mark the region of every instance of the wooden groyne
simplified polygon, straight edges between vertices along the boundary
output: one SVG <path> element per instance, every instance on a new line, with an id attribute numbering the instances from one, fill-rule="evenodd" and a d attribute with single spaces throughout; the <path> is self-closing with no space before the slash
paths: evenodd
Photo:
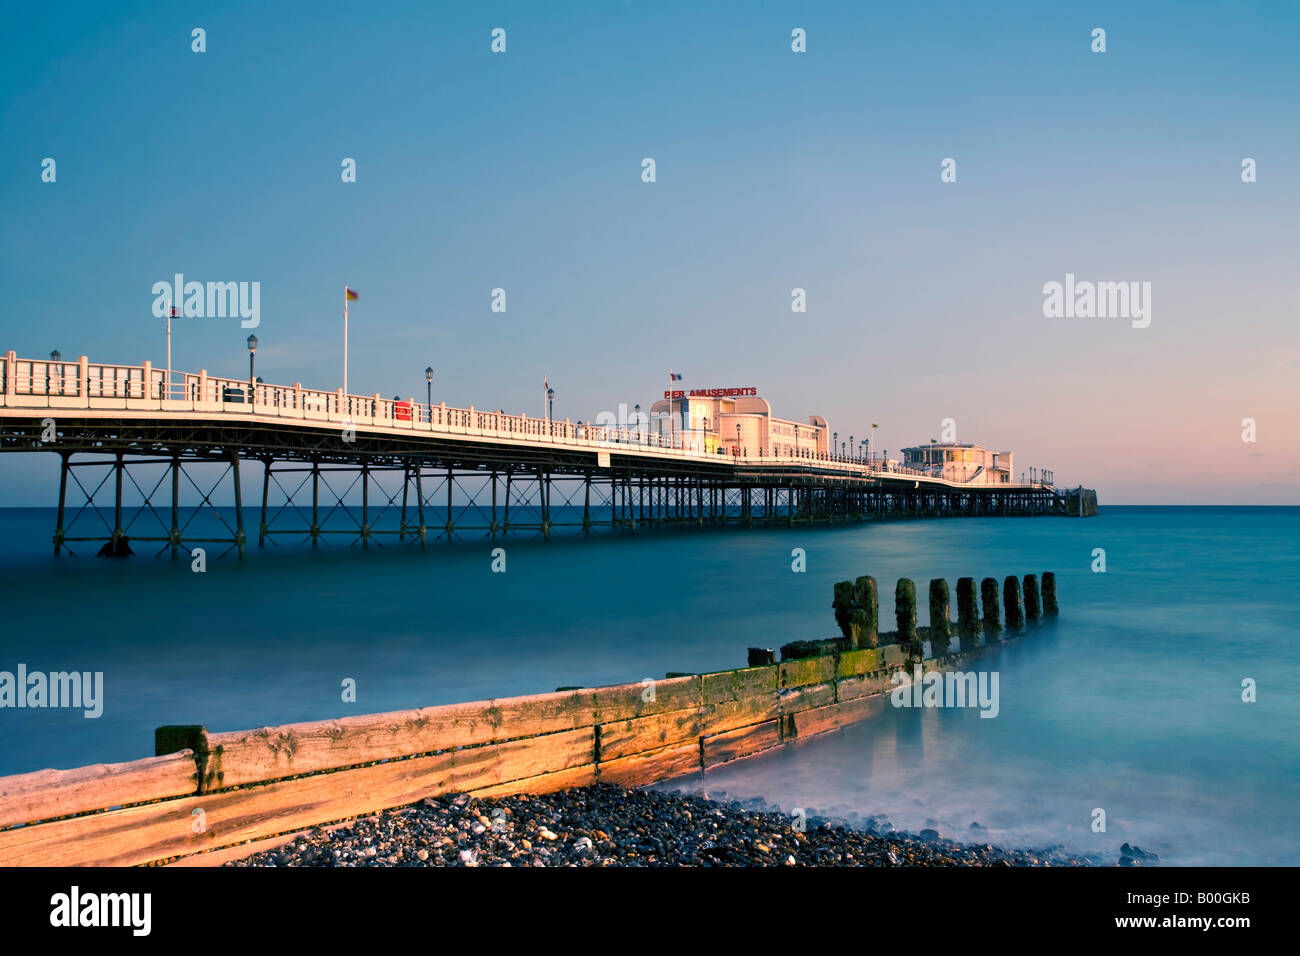
<path id="1" fill-rule="evenodd" d="M 949 588 L 942 578 L 929 582 L 930 627 L 916 626 L 915 585 L 905 578 L 896 585 L 897 631 L 879 633 L 877 582 L 864 577 L 836 585 L 834 607 L 841 637 L 785 644 L 778 662 L 772 649 L 752 648 L 748 667 L 701 674 L 671 674 L 661 679 L 216 734 L 201 726 L 165 726 L 155 732 L 156 756 L 129 762 L 0 777 L 0 866 L 215 864 L 267 849 L 301 832 L 447 793 L 466 792 L 482 796 L 548 792 L 602 781 L 634 786 L 706 774 L 711 768 L 845 726 L 881 712 L 898 671 L 952 669 L 1024 630 L 998 614 L 996 578 L 983 580 L 984 617 L 975 615 L 974 578 L 958 579 L 958 621 L 948 620 Z M 1049 571 L 1041 576 L 1042 609 L 1049 617 L 1057 613 L 1055 578 Z M 921 659 L 926 640 L 937 656 Z"/>

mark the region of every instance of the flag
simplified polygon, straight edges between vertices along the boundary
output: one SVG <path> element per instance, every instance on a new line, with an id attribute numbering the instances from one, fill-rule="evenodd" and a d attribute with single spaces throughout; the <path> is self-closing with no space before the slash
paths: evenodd
<path id="1" fill-rule="evenodd" d="M 354 301 L 358 300 L 359 296 L 357 292 L 345 286 L 345 298 L 349 301 Z"/>
<path id="2" fill-rule="evenodd" d="M 681 373 L 675 373 L 670 370 L 670 381 L 681 381 L 683 377 Z"/>

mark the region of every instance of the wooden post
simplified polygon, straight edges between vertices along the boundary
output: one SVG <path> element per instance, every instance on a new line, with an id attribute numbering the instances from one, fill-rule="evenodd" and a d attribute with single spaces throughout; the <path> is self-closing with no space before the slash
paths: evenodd
<path id="1" fill-rule="evenodd" d="M 1009 575 L 1004 579 L 1003 594 L 1003 602 L 1005 606 L 1005 617 L 1008 630 L 1021 630 L 1024 625 L 1024 618 L 1020 582 L 1016 575 Z"/>
<path id="2" fill-rule="evenodd" d="M 836 622 L 840 629 L 843 637 L 848 638 L 851 649 L 857 650 L 860 645 L 860 625 L 855 627 L 852 613 L 856 607 L 856 603 L 853 584 L 848 581 L 834 583 L 832 606 L 834 610 Z"/>
<path id="3" fill-rule="evenodd" d="M 1040 609 L 1038 579 L 1034 574 L 1026 574 L 1023 579 L 1023 589 L 1025 617 L 1028 622 L 1037 622 L 1041 616 Z"/>
<path id="4" fill-rule="evenodd" d="M 931 579 L 929 586 L 929 601 L 931 652 L 933 657 L 940 657 L 949 653 L 950 627 L 950 596 L 949 587 L 945 579 Z"/>
<path id="5" fill-rule="evenodd" d="M 861 632 L 858 644 L 864 648 L 875 648 L 879 646 L 878 628 L 879 624 L 879 599 L 876 579 L 871 576 L 860 576 L 854 581 L 855 602 L 861 614 Z"/>
<path id="6" fill-rule="evenodd" d="M 1059 613 L 1057 601 L 1056 581 L 1054 572 L 1044 571 L 1041 576 L 1043 609 L 1046 616 L 1055 618 Z"/>
<path id="7" fill-rule="evenodd" d="M 920 644 L 916 628 L 917 616 L 915 586 L 913 580 L 906 578 L 899 578 L 896 585 L 895 606 L 898 644 L 905 648 L 910 658 L 918 658 L 920 654 Z"/>
<path id="8" fill-rule="evenodd" d="M 998 583 L 995 578 L 988 577 L 981 580 L 981 595 L 983 610 L 983 627 L 987 640 L 996 640 L 1002 629 L 998 592 Z"/>
<path id="9" fill-rule="evenodd" d="M 975 582 L 972 577 L 962 577 L 957 581 L 958 627 L 961 648 L 968 651 L 978 643 L 978 614 Z"/>

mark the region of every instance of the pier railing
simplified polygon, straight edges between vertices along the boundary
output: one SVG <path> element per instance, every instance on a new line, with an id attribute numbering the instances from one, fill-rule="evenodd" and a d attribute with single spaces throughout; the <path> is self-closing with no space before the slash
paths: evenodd
<path id="1" fill-rule="evenodd" d="M 684 431 L 669 437 L 647 430 L 540 418 L 402 399 L 306 388 L 299 383 L 290 386 L 179 371 L 160 369 L 147 362 L 137 366 L 91 363 L 85 355 L 74 361 L 23 359 L 11 351 L 0 355 L 0 407 L 60 409 L 146 411 L 208 415 L 214 414 L 299 419 L 303 421 L 483 437 L 513 442 L 538 442 L 550 445 L 585 446 L 597 450 L 638 451 L 702 461 L 795 468 L 806 467 L 844 472 L 847 477 L 904 476 L 952 487 L 968 484 L 985 486 L 985 481 L 944 479 L 927 472 L 889 463 L 827 453 L 771 454 L 769 448 L 737 455 L 729 448 L 707 453 L 702 431 Z M 1041 481 L 1000 487 L 1047 487 Z"/>

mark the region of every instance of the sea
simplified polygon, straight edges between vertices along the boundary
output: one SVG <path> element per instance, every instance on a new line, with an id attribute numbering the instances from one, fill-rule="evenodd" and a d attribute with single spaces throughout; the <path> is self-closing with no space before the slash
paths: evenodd
<path id="1" fill-rule="evenodd" d="M 200 573 L 190 555 L 141 541 L 125 561 L 96 558 L 96 545 L 73 542 L 73 555 L 52 555 L 53 509 L 0 508 L 0 671 L 103 673 L 101 711 L 0 707 L 0 775 L 151 756 L 156 726 L 197 723 L 221 731 L 612 683 L 744 666 L 748 649 L 835 635 L 832 584 L 868 573 L 880 582 L 882 622 L 893 621 L 893 582 L 912 577 L 923 605 L 928 579 L 1056 572 L 1061 617 L 969 666 L 998 674 L 998 715 L 981 718 L 979 708 L 885 708 L 869 721 L 709 771 L 703 787 L 713 796 L 760 800 L 791 812 L 840 816 L 911 832 L 929 828 L 962 842 L 1049 848 L 1114 863 L 1124 842 L 1156 855 L 1162 865 L 1300 864 L 1300 507 L 1120 507 L 1103 505 L 1100 516 L 899 520 L 823 527 L 596 532 L 427 541 L 425 548 L 390 535 L 363 548 L 350 535 L 333 535 L 320 549 L 288 536 L 258 548 L 255 530 L 244 558 L 212 542 Z"/>

